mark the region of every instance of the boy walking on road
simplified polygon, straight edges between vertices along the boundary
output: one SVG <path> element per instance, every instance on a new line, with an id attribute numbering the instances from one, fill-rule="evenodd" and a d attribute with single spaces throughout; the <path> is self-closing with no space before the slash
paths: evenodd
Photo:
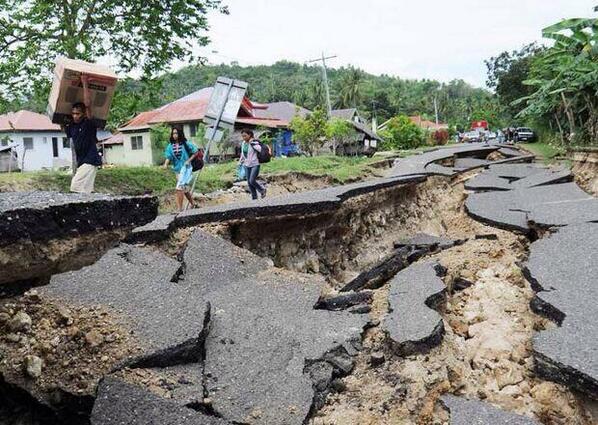
<path id="1" fill-rule="evenodd" d="M 98 153 L 96 145 L 97 141 L 97 128 L 92 119 L 92 112 L 90 108 L 90 97 L 88 85 L 88 77 L 82 74 L 81 79 L 83 87 L 84 102 L 74 103 L 71 111 L 73 122 L 67 125 L 65 129 L 67 137 L 71 139 L 71 145 L 75 152 L 77 167 L 76 172 L 72 179 L 70 188 L 71 192 L 85 193 L 89 193 L 93 192 L 97 169 L 102 163 L 101 158 Z"/>

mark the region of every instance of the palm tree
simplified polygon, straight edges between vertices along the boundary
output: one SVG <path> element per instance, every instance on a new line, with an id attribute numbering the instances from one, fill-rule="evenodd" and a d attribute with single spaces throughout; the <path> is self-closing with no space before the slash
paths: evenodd
<path id="1" fill-rule="evenodd" d="M 348 108 L 357 107 L 362 97 L 362 93 L 363 73 L 361 70 L 351 67 L 342 75 L 340 83 L 339 96 L 336 105 L 339 108 Z"/>

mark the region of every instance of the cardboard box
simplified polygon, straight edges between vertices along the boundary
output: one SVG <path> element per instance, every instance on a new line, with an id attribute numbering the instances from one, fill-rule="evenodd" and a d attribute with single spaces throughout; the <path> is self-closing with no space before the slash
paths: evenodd
<path id="1" fill-rule="evenodd" d="M 71 115 L 72 105 L 77 102 L 83 102 L 83 90 L 81 80 L 82 73 L 88 75 L 88 85 L 90 92 L 90 103 L 93 118 L 101 129 L 106 122 L 117 81 L 117 75 L 106 66 L 82 61 L 64 58 L 59 58 L 56 63 L 52 87 L 49 98 L 47 113 L 53 123 L 62 125 L 71 121 Z"/>

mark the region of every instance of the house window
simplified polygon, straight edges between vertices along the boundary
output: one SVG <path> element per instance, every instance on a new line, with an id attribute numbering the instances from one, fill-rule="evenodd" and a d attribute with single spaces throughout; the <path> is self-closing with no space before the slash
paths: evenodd
<path id="1" fill-rule="evenodd" d="M 67 137 L 63 137 L 62 139 L 62 143 L 63 149 L 70 149 L 70 145 L 69 141 Z"/>
<path id="2" fill-rule="evenodd" d="M 132 150 L 142 150 L 143 148 L 143 140 L 142 136 L 132 136 L 131 139 L 131 144 Z"/>
<path id="3" fill-rule="evenodd" d="M 195 137 L 197 134 L 197 125 L 196 123 L 193 123 L 189 124 L 190 133 L 190 137 Z"/>
<path id="4" fill-rule="evenodd" d="M 24 137 L 23 140 L 24 145 L 24 149 L 28 150 L 32 150 L 33 148 L 33 138 L 31 137 Z"/>

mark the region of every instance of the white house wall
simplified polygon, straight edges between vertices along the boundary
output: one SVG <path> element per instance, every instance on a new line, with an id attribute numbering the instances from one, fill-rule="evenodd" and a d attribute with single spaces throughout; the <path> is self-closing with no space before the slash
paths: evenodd
<path id="1" fill-rule="evenodd" d="M 6 134 L 16 145 L 16 149 L 19 167 L 24 171 L 35 171 L 45 169 L 51 169 L 71 165 L 71 160 L 72 156 L 70 148 L 63 148 L 63 137 L 66 137 L 64 133 L 56 132 L 19 132 L 17 133 L 6 133 L 0 134 L 0 138 Z M 53 136 L 58 139 L 58 157 L 53 157 L 52 140 Z M 33 149 L 24 150 L 24 138 L 33 138 Z"/>
<path id="2" fill-rule="evenodd" d="M 154 155 L 152 151 L 150 136 L 149 132 L 138 132 L 134 133 L 125 133 L 124 135 L 123 148 L 124 164 L 131 166 L 135 166 L 154 165 Z M 132 138 L 137 136 L 141 136 L 143 141 L 143 149 L 133 150 L 132 147 Z"/>
<path id="3" fill-rule="evenodd" d="M 122 145 L 109 145 L 105 146 L 104 151 L 104 160 L 107 164 L 118 165 L 127 165 L 127 159 L 124 154 L 124 144 Z"/>

